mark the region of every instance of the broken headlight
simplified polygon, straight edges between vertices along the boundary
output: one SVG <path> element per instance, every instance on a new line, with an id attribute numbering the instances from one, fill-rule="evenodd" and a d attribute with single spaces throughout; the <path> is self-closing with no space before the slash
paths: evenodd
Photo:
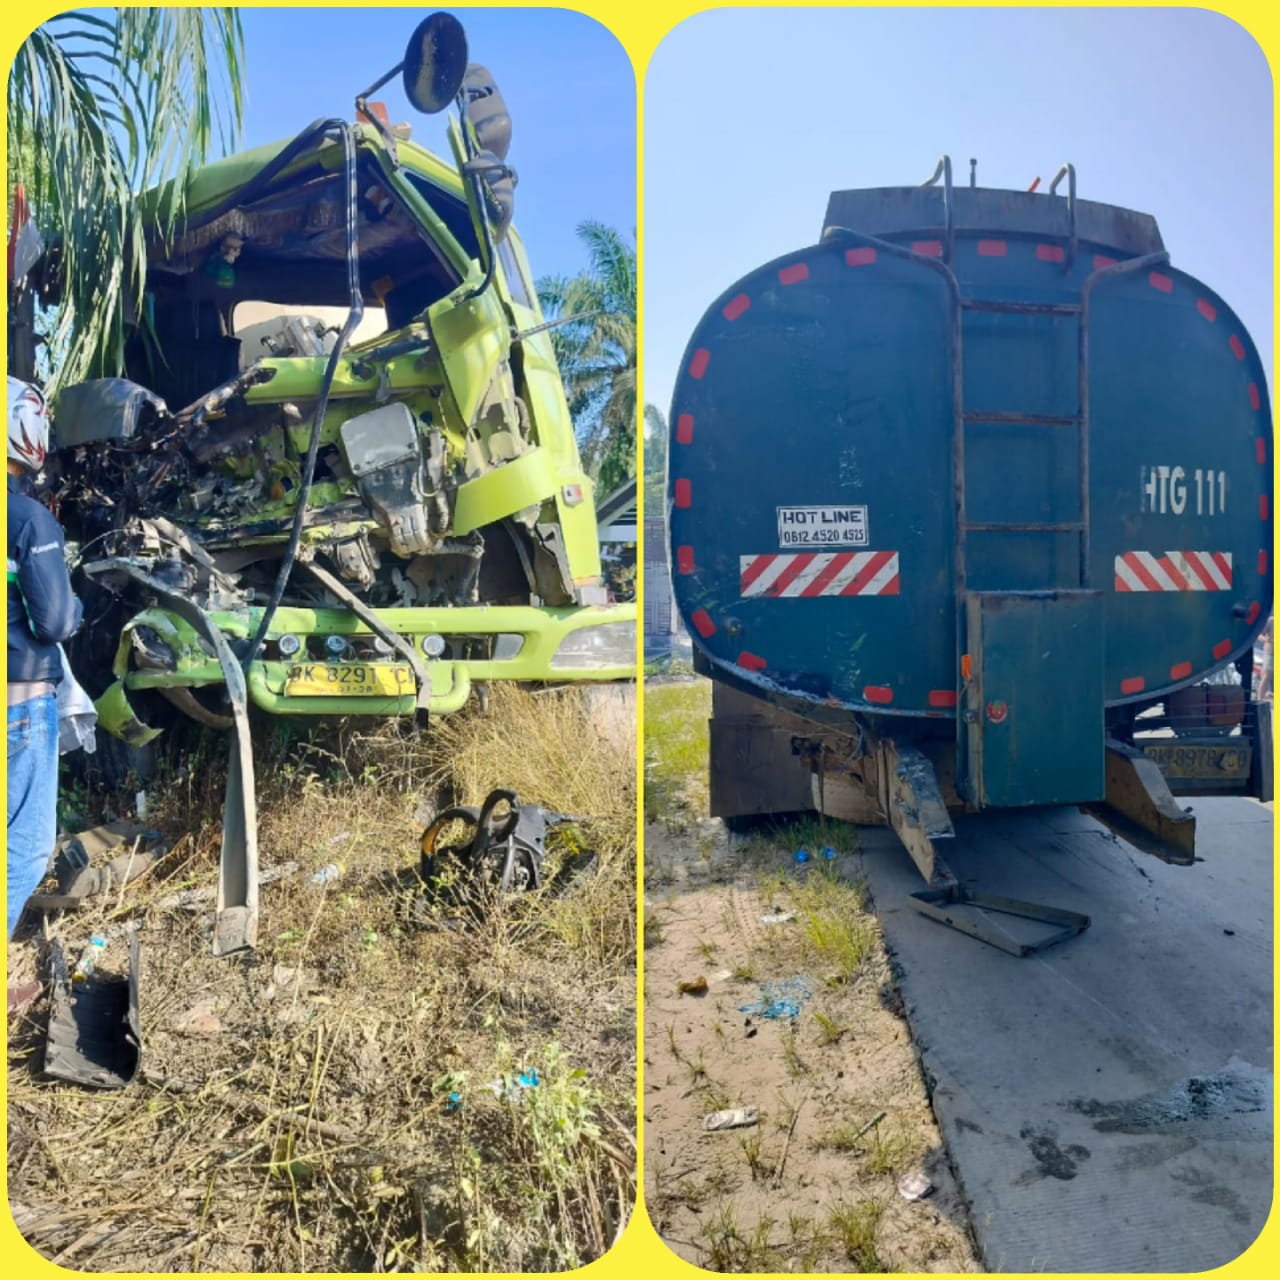
<path id="1" fill-rule="evenodd" d="M 634 620 L 581 628 L 573 631 L 562 641 L 550 664 L 553 671 L 581 671 L 633 666 L 635 659 L 636 636 Z"/>

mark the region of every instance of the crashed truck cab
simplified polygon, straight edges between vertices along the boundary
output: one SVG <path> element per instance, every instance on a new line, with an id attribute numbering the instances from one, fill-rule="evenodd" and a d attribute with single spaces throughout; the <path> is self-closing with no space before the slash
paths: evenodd
<path id="1" fill-rule="evenodd" d="M 123 376 L 66 387 L 56 403 L 53 496 L 79 556 L 90 627 L 72 657 L 108 731 L 138 746 L 157 734 L 141 710 L 157 692 L 197 721 L 230 728 L 239 666 L 248 702 L 277 715 L 449 713 L 492 680 L 566 681 L 626 678 L 634 673 L 635 605 L 609 605 L 602 583 L 591 482 L 582 469 L 561 377 L 522 243 L 511 222 L 515 175 L 506 162 L 511 123 L 489 73 L 468 63 L 460 26 L 439 14 L 432 39 L 415 32 L 403 67 L 409 99 L 424 111 L 460 105 L 450 126 L 451 162 L 414 143 L 361 96 L 357 124 L 321 120 L 293 139 L 204 166 L 188 185 L 181 221 L 149 245 L 146 290 L 132 317 Z"/>

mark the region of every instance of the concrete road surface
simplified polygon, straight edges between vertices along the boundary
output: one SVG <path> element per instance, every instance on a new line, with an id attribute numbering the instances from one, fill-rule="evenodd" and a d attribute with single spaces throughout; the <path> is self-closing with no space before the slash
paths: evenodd
<path id="1" fill-rule="evenodd" d="M 1268 1216 L 1272 1195 L 1272 811 L 1242 799 L 1195 799 L 1200 864 L 1175 868 L 1137 852 L 1073 809 L 985 814 L 959 821 L 955 840 L 938 845 L 955 874 L 970 888 L 1083 912 L 1093 919 L 1086 933 L 1033 957 L 1018 959 L 914 913 L 905 900 L 921 886 L 911 862 L 888 831 L 863 829 L 865 867 L 889 947 L 902 968 L 902 992 L 934 1092 L 935 1110 L 972 1210 L 974 1227 L 988 1267 L 1000 1271 L 1197 1271 L 1225 1264 L 1249 1247 Z"/>

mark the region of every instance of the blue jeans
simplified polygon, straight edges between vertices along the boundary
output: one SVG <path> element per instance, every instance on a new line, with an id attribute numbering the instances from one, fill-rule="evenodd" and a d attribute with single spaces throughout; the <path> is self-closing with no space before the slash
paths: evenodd
<path id="1" fill-rule="evenodd" d="M 43 878 L 56 842 L 56 813 L 58 778 L 58 742 L 56 696 L 51 693 L 8 707 L 7 830 L 7 937 L 12 938 L 25 904 Z"/>

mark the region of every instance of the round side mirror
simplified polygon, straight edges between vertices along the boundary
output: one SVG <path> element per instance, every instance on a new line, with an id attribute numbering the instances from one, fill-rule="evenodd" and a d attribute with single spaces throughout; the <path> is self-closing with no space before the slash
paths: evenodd
<path id="1" fill-rule="evenodd" d="M 415 30 L 407 45 L 403 67 L 403 80 L 406 96 L 416 109 L 426 114 L 435 114 L 447 108 L 457 97 L 467 66 L 468 53 L 465 32 L 460 22 L 449 13 L 437 12 L 424 19 Z"/>

